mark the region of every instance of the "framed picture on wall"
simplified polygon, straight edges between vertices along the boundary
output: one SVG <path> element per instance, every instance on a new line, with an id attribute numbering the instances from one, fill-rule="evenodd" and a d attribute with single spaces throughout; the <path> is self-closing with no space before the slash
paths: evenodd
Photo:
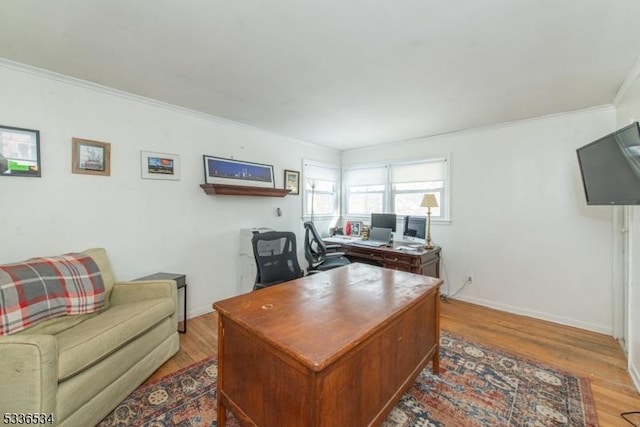
<path id="1" fill-rule="evenodd" d="M 38 130 L 34 130 L 4 126 L 0 126 L 0 176 L 35 177 L 41 177 L 40 139 Z"/>
<path id="2" fill-rule="evenodd" d="M 204 165 L 205 183 L 210 184 L 220 184 L 275 188 L 273 166 L 269 165 L 203 155 Z"/>
<path id="3" fill-rule="evenodd" d="M 284 188 L 290 190 L 290 194 L 299 195 L 300 172 L 291 170 L 284 170 Z"/>
<path id="4" fill-rule="evenodd" d="M 146 179 L 169 180 L 180 180 L 180 165 L 179 156 L 174 154 L 162 153 L 146 151 L 141 151 L 141 178 Z"/>
<path id="5" fill-rule="evenodd" d="M 76 138 L 72 138 L 72 173 L 79 174 L 84 174 L 110 176 L 110 161 L 111 143 Z"/>

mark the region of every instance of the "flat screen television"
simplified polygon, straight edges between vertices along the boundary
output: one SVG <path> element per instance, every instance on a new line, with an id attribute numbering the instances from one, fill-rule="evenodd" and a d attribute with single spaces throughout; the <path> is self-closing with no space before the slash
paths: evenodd
<path id="1" fill-rule="evenodd" d="M 424 243 L 426 236 L 426 217 L 416 216 L 406 216 L 404 221 L 403 240 L 410 241 L 416 241 L 422 243 Z"/>
<path id="2" fill-rule="evenodd" d="M 577 153 L 586 199 L 588 205 L 640 205 L 640 129 L 638 122 L 634 123 L 577 149 Z"/>
<path id="3" fill-rule="evenodd" d="M 392 232 L 396 232 L 396 225 L 397 219 L 396 214 L 386 213 L 371 213 L 371 227 L 382 228 L 388 228 L 392 230 Z"/>

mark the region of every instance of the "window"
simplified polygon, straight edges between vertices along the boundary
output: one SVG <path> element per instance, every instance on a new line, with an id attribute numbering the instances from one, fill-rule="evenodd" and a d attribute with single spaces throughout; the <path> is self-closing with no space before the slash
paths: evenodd
<path id="1" fill-rule="evenodd" d="M 367 215 L 372 212 L 380 212 L 384 209 L 385 201 L 385 192 L 388 172 L 385 165 L 380 167 L 376 167 L 353 169 L 345 170 L 344 179 L 346 183 L 345 190 L 345 203 L 347 208 L 346 215 Z"/>
<path id="2" fill-rule="evenodd" d="M 338 184 L 339 170 L 337 165 L 328 164 L 307 160 L 303 161 L 303 208 L 304 216 L 313 219 L 318 216 L 338 216 Z"/>
<path id="3" fill-rule="evenodd" d="M 418 163 L 391 165 L 391 187 L 392 209 L 397 215 L 426 215 L 425 208 L 420 206 L 424 194 L 429 193 L 434 194 L 439 206 L 431 209 L 432 219 L 445 219 L 443 213 L 447 211 L 447 205 L 445 197 L 446 171 L 447 159 L 435 159 Z"/>
<path id="4" fill-rule="evenodd" d="M 373 212 L 392 212 L 398 215 L 426 215 L 426 209 L 420 206 L 424 194 L 431 193 L 435 195 L 439 205 L 439 208 L 432 208 L 432 219 L 449 220 L 448 193 L 448 158 L 436 158 L 410 163 L 402 163 L 349 168 L 344 170 L 344 190 L 345 216 L 364 217 Z"/>

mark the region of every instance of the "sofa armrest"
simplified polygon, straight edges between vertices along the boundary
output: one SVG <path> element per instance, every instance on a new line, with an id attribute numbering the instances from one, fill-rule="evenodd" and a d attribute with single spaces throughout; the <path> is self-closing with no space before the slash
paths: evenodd
<path id="1" fill-rule="evenodd" d="M 170 297 L 177 301 L 177 286 L 175 280 L 150 280 L 146 281 L 135 281 L 119 282 L 115 283 L 111 297 L 111 304 L 127 303 L 148 300 L 150 299 Z"/>
<path id="2" fill-rule="evenodd" d="M 170 317 L 171 322 L 173 323 L 175 328 L 177 328 L 178 322 L 178 302 L 177 285 L 174 280 L 147 280 L 145 281 L 135 281 L 119 282 L 115 283 L 112 292 L 110 301 L 112 305 L 116 305 L 126 303 L 136 302 L 159 298 L 172 298 L 175 309 L 174 312 Z"/>
<path id="3" fill-rule="evenodd" d="M 0 337 L 0 353 L 2 357 L 0 364 L 0 413 L 31 413 L 52 414 L 55 419 L 57 387 L 58 383 L 58 367 L 57 344 L 55 338 L 50 335 L 37 335 L 20 334 Z"/>

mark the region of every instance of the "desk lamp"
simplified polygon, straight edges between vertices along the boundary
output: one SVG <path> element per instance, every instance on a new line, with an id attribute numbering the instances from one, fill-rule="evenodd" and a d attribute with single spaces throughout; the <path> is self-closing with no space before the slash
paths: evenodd
<path id="1" fill-rule="evenodd" d="M 431 220 L 430 222 L 431 213 L 431 207 L 435 208 L 439 206 L 436 198 L 434 194 L 424 194 L 420 207 L 427 207 L 427 234 L 425 244 L 425 249 L 433 249 L 434 246 L 431 240 L 430 229 Z"/>

